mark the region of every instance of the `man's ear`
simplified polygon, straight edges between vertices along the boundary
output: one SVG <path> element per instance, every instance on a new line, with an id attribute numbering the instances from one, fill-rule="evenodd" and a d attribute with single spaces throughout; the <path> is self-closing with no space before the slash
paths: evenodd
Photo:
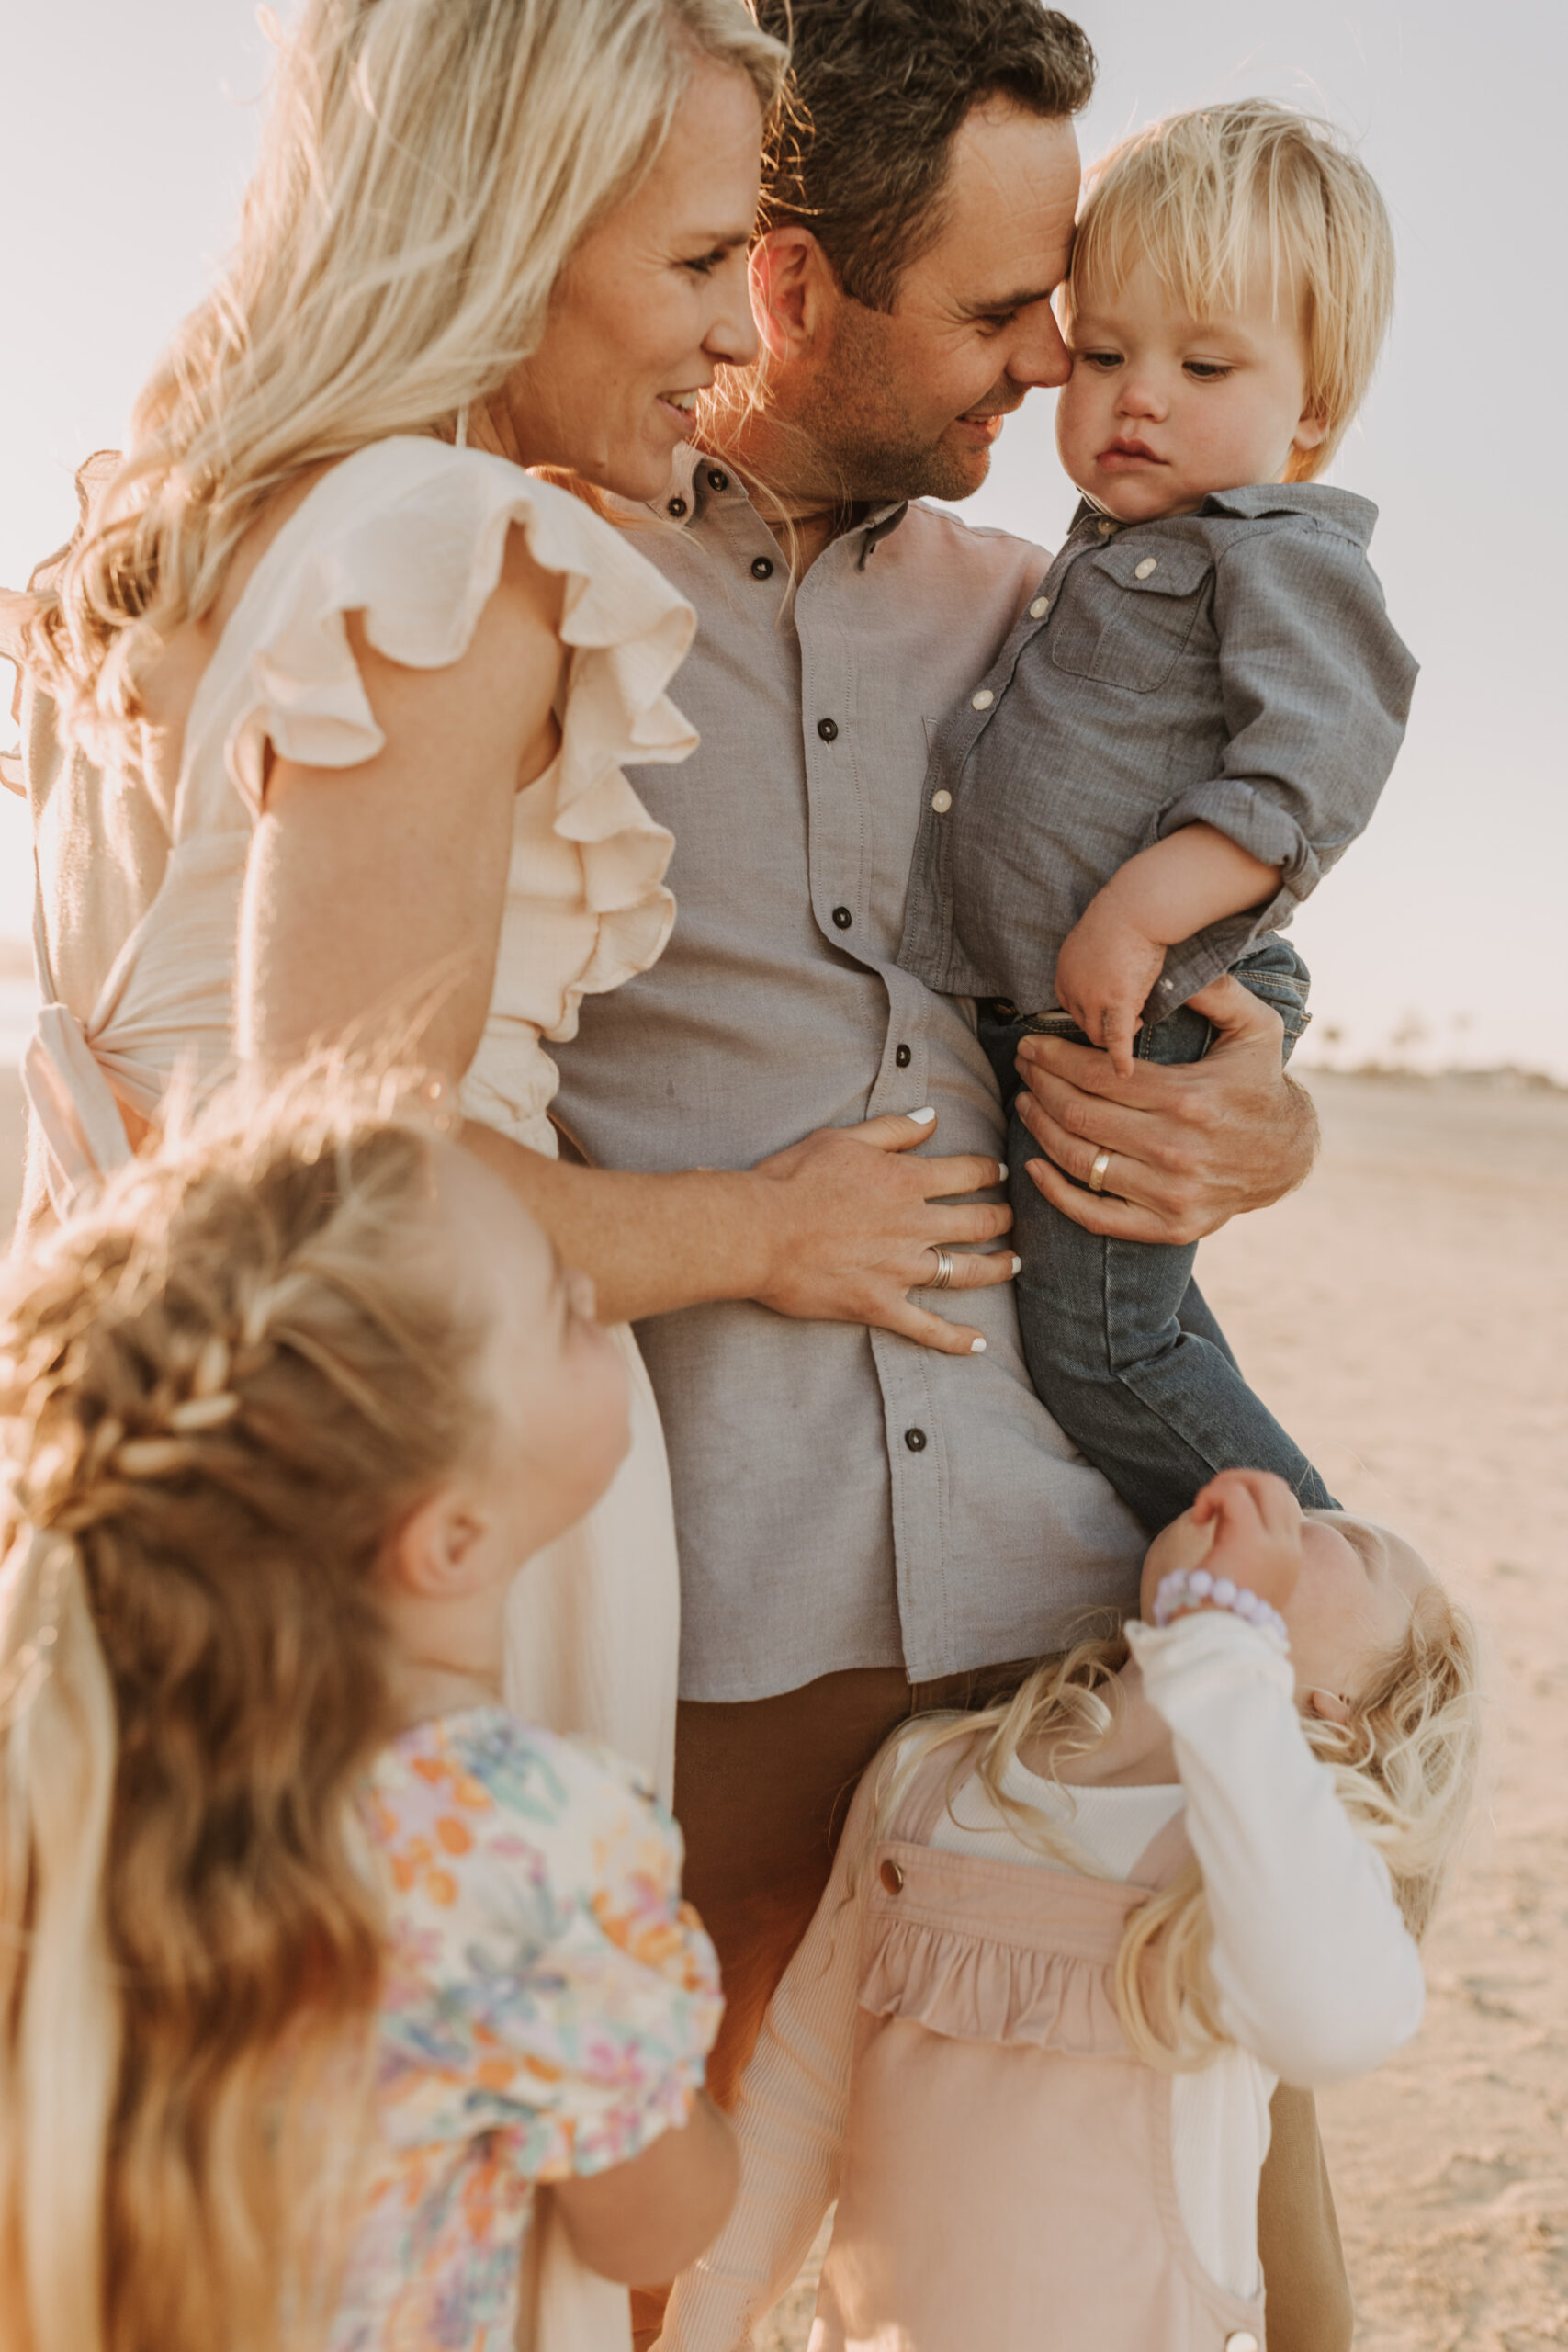
<path id="1" fill-rule="evenodd" d="M 487 1532 L 487 1523 L 460 1488 L 446 1487 L 415 1509 L 389 1539 L 382 1564 L 383 1576 L 395 1590 L 419 1598 L 451 1599 L 468 1591 L 472 1583 L 476 1553 Z"/>
<path id="2" fill-rule="evenodd" d="M 1315 1687 L 1307 1693 L 1308 1709 L 1321 1719 L 1343 1726 L 1350 1722 L 1350 1709 L 1347 1701 L 1339 1695 Z"/>
<path id="3" fill-rule="evenodd" d="M 759 333 L 770 356 L 780 361 L 800 357 L 821 336 L 834 307 L 844 299 L 834 271 L 814 234 L 802 225 L 789 224 L 765 232 L 750 250 L 750 262 L 751 304 Z"/>

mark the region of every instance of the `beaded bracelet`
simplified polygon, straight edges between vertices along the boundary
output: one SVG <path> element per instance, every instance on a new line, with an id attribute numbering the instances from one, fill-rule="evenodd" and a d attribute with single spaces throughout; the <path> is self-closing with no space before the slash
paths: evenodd
<path id="1" fill-rule="evenodd" d="M 1289 1630 L 1280 1613 L 1254 1592 L 1224 1577 L 1216 1577 L 1204 1568 L 1173 1570 L 1162 1578 L 1156 1589 L 1152 1615 L 1155 1626 L 1162 1629 L 1180 1616 L 1209 1603 L 1235 1614 L 1257 1628 L 1282 1651 L 1289 1653 Z"/>

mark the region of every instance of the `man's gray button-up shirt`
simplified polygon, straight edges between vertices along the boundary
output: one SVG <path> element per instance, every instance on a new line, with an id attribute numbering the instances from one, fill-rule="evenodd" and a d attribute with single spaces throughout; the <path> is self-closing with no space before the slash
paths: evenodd
<path id="1" fill-rule="evenodd" d="M 660 963 L 619 990 L 583 1002 L 579 1037 L 558 1049 L 561 1118 L 597 1162 L 642 1170 L 747 1166 L 812 1131 L 931 1102 L 941 1114 L 931 1152 L 1001 1150 L 1001 1109 L 964 1002 L 933 993 L 896 964 L 931 733 L 947 707 L 983 679 L 1045 566 L 1040 548 L 921 505 L 874 514 L 827 548 L 795 590 L 773 541 L 734 476 L 687 452 L 670 494 L 635 542 L 697 606 L 699 639 L 672 689 L 703 741 L 684 765 L 631 770 L 636 790 L 675 837 L 676 933 Z M 1060 1643 L 1088 1607 L 1133 1599 L 1142 1536 L 1104 1480 L 1079 1457 L 1032 1395 L 1021 1360 L 1010 1287 L 964 1295 L 949 1310 L 987 1333 L 987 1355 L 950 1359 L 881 1330 L 786 1319 L 748 1302 L 699 1306 L 648 1322 L 638 1332 L 661 1408 L 674 1480 L 683 1588 L 682 1694 L 710 1702 L 757 1699 L 842 1668 L 903 1664 L 914 1680 L 1036 1653 Z"/>

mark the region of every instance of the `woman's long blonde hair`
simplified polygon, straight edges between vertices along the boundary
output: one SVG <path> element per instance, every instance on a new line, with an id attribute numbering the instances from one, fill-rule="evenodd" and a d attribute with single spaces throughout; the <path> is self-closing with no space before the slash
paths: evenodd
<path id="1" fill-rule="evenodd" d="M 380 1903 L 359 1838 L 356 1796 L 368 1760 L 396 1728 L 387 1640 L 371 1586 L 375 1566 L 400 1519 L 484 1442 L 479 1315 L 455 1306 L 433 1212 L 440 1138 L 423 1120 L 299 1084 L 280 1105 L 169 1143 L 52 1239 L 0 1315 L 11 1503 L 0 1594 L 0 2347 L 11 2352 L 283 2352 L 312 2343 L 329 2317 L 356 2176 L 383 1943 Z"/>
<path id="2" fill-rule="evenodd" d="M 542 338 L 551 292 L 583 236 L 633 191 L 654 163 L 697 59 L 706 56 L 748 74 L 767 114 L 780 92 L 786 54 L 738 0 L 310 0 L 284 45 L 258 169 L 247 193 L 236 252 L 220 284 L 181 329 L 138 401 L 130 447 L 29 627 L 27 659 L 73 729 L 103 752 L 138 718 L 140 680 L 175 628 L 211 608 L 236 547 L 265 501 L 302 473 L 391 435 L 452 432 L 457 414 L 492 395 Z"/>
<path id="3" fill-rule="evenodd" d="M 1419 1594 L 1406 1637 L 1374 1673 L 1344 1726 L 1310 1713 L 1301 1719 L 1310 1747 L 1333 1775 L 1337 1795 L 1355 1826 L 1382 1853 L 1406 1924 L 1416 1937 L 1424 1934 L 1463 1830 L 1474 1786 L 1478 1751 L 1478 1644 L 1473 1623 L 1435 1584 Z M 1011 1795 L 1004 1782 L 1022 1744 L 1043 1733 L 1053 1736 L 1055 1758 L 1091 1754 L 1110 1738 L 1120 1713 L 1119 1669 L 1129 1661 L 1127 1638 L 1121 1633 L 1089 1639 L 1043 1661 L 1011 1697 L 976 1713 L 942 1718 L 889 1744 L 881 1770 L 872 1840 L 886 1836 L 916 1772 L 935 1752 L 956 1746 L 955 1772 L 976 1770 L 994 1805 L 1029 1845 L 1089 1876 L 1107 1874 L 1063 1825 Z M 1206 2065 L 1226 2041 L 1209 1965 L 1213 1923 L 1196 1863 L 1131 1914 L 1118 1955 L 1113 1989 L 1123 2030 L 1134 2055 L 1164 2071 L 1184 2071 Z M 1360 1522 L 1366 1541 L 1382 1542 L 1382 1531 Z"/>

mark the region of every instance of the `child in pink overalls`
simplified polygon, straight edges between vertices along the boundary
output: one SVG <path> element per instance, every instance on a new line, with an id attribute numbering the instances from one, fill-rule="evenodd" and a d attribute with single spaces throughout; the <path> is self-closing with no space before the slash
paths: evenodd
<path id="1" fill-rule="evenodd" d="M 792 2278 L 833 2199 L 839 2204 L 809 2346 L 824 2352 L 1261 2352 L 1265 2328 L 1255 2212 L 1275 2084 L 1326 2085 L 1372 2069 L 1416 2031 L 1424 2000 L 1416 1946 L 1468 1804 L 1475 1756 L 1473 1632 L 1405 1543 L 1337 1511 L 1303 1516 L 1280 1478 L 1242 1471 L 1222 1474 L 1150 1548 L 1138 1623 L 1041 1666 L 1013 1700 L 979 1715 L 930 1719 L 899 1734 L 861 1783 L 822 1906 L 775 1996 L 736 2113 L 744 2165 L 739 2203 L 715 2247 L 676 2285 L 662 2352 L 738 2352 Z"/>

